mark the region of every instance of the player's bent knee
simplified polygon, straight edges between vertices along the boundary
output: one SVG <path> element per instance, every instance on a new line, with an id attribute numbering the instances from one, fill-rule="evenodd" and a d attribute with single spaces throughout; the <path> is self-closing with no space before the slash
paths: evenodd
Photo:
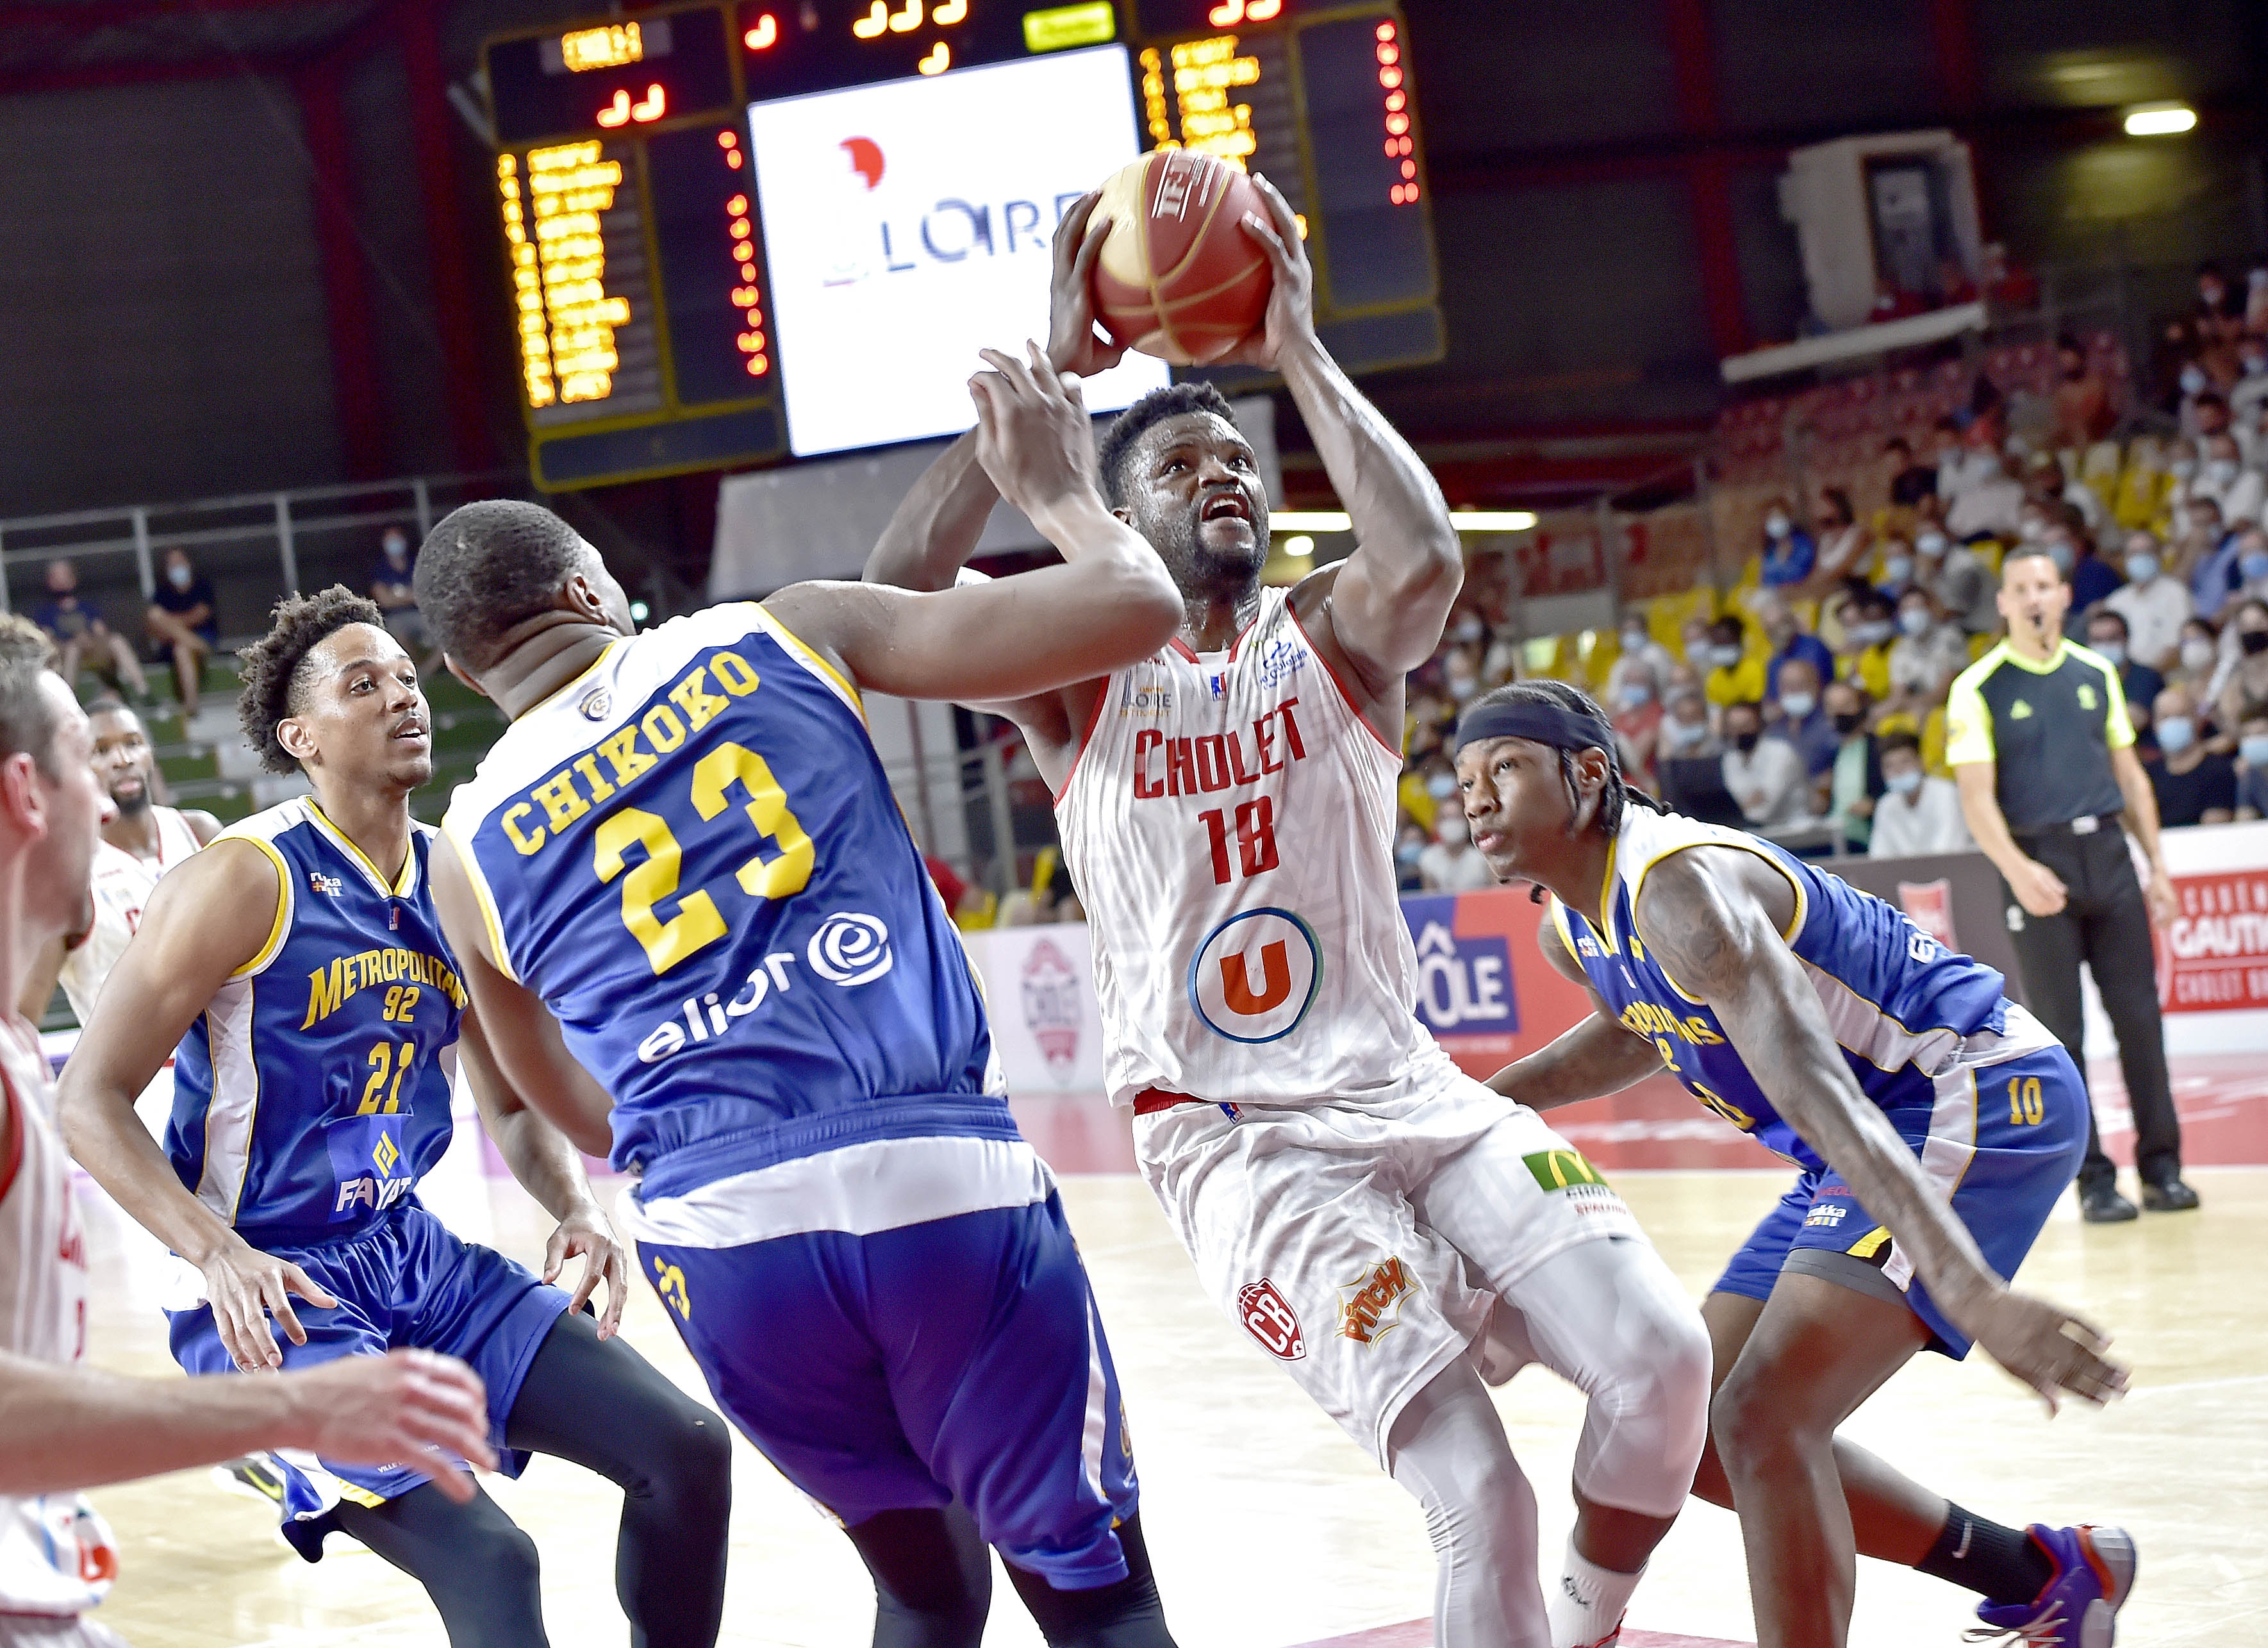
<path id="1" fill-rule="evenodd" d="M 1791 1409 L 1785 1388 L 1776 1388 L 1775 1381 L 1737 1365 L 1717 1390 L 1710 1408 L 1710 1435 L 1727 1477 L 1734 1483 L 1806 1453 L 1814 1446 L 1831 1446 L 1832 1429 L 1817 1437 L 1810 1436 L 1801 1415 Z"/>
<path id="2" fill-rule="evenodd" d="M 655 1474 L 657 1488 L 681 1502 L 728 1509 L 731 1501 L 732 1457 L 728 1429 L 718 1416 L 689 1402 L 692 1411 L 674 1420 L 662 1434 L 663 1452 Z"/>

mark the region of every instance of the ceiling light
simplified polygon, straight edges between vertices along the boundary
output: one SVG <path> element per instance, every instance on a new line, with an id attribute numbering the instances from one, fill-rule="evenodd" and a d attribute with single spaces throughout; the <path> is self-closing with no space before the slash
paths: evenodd
<path id="1" fill-rule="evenodd" d="M 1314 538 L 1304 534 L 1285 538 L 1281 546 L 1281 551 L 1287 558 L 1298 559 L 1310 558 L 1313 555 L 1314 548 Z"/>
<path id="2" fill-rule="evenodd" d="M 1345 532 L 1351 530 L 1351 518 L 1346 513 L 1324 511 L 1273 511 L 1270 517 L 1270 531 L 1277 533 L 1330 533 Z"/>
<path id="3" fill-rule="evenodd" d="M 1537 515 L 1527 511 L 1451 511 L 1450 517 L 1451 524 L 1460 532 L 1487 533 L 1525 531 L 1537 526 Z"/>
<path id="4" fill-rule="evenodd" d="M 2142 106 L 2129 112 L 2124 120 L 2126 135 L 2136 137 L 2178 135 L 2191 131 L 2197 125 L 2197 115 L 2191 107 L 2179 104 Z"/>

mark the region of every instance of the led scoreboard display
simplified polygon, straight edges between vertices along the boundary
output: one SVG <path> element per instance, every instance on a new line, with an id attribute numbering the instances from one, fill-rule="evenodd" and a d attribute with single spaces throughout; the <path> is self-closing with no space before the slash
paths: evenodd
<path id="1" fill-rule="evenodd" d="M 1068 202 L 1141 149 L 1188 145 L 1270 176 L 1299 211 L 1317 272 L 1319 326 L 1339 359 L 1356 369 L 1439 358 L 1442 349 L 1427 192 L 1403 16 L 1391 0 L 1079 0 L 1051 5 L 977 0 L 709 0 L 490 40 L 482 58 L 496 139 L 496 196 L 534 478 L 553 490 L 901 440 L 967 426 L 963 379 L 980 332 L 1042 329 L 1048 240 Z M 1138 358 L 1089 387 L 1090 406 L 1123 405 L 1166 369 Z"/>

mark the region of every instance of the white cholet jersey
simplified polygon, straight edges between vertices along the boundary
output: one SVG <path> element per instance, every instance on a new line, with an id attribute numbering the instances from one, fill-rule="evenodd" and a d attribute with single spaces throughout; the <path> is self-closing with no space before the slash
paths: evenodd
<path id="1" fill-rule="evenodd" d="M 0 1027 L 0 1072 L 7 1089 L 5 1121 L 0 1123 L 0 1348 L 28 1359 L 63 1366 L 77 1365 L 84 1357 L 88 1295 L 87 1252 L 84 1229 L 72 1193 L 70 1163 L 54 1124 L 54 1093 L 45 1061 L 28 1027 L 11 1018 Z M 83 1496 L 70 1492 L 0 1497 L 0 1614 L 71 1616 L 100 1602 L 117 1571 L 117 1551 L 110 1531 Z"/>
<path id="2" fill-rule="evenodd" d="M 1199 655 L 1182 642 L 1108 677 L 1057 804 L 1060 837 L 1090 924 L 1110 1099 L 1127 1105 L 1151 1087 L 1206 1100 L 1278 1105 L 1389 1096 L 1454 1073 L 1454 1067 L 1415 1016 L 1416 956 L 1400 911 L 1392 856 L 1400 756 L 1371 729 L 1307 638 L 1281 589 L 1263 590 L 1256 617 L 1226 653 Z"/>
<path id="3" fill-rule="evenodd" d="M 98 845 L 91 868 L 94 922 L 85 940 L 66 956 L 59 979 L 79 1024 L 87 1024 L 102 986 L 137 927 L 143 911 L 160 876 L 196 852 L 199 845 L 186 818 L 176 809 L 153 806 L 159 852 L 153 861 L 103 841 Z"/>

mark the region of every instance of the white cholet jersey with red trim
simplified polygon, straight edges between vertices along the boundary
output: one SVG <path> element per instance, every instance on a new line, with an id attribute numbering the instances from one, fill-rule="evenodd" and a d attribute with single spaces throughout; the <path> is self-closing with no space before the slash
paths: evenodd
<path id="1" fill-rule="evenodd" d="M 97 846 L 90 873 L 95 920 L 85 940 L 67 955 L 59 977 L 79 1024 L 87 1024 L 102 986 L 138 927 L 144 909 L 159 878 L 198 850 L 198 842 L 184 815 L 170 807 L 152 807 L 159 851 L 154 861 L 103 841 Z"/>
<path id="2" fill-rule="evenodd" d="M 1366 724 L 1292 612 L 1285 589 L 1264 589 L 1255 621 L 1226 653 L 1199 655 L 1181 643 L 1108 677 L 1056 809 L 1064 847 L 1090 924 L 1110 1099 L 1123 1105 L 1151 1087 L 1209 1100 L 1277 1105 L 1389 1096 L 1454 1073 L 1454 1067 L 1414 1015 L 1416 957 L 1398 903 L 1392 849 L 1401 757 Z"/>
<path id="3" fill-rule="evenodd" d="M 44 1058 L 29 1027 L 11 1016 L 0 1028 L 0 1071 L 7 1088 L 4 1121 L 0 1120 L 0 1349 L 38 1362 L 72 1367 L 85 1356 L 88 1291 L 87 1243 L 71 1186 L 71 1164 L 54 1124 L 54 1091 Z M 79 1493 L 0 1496 L 0 1615 L 76 1615 L 100 1603 L 117 1571 L 117 1551 L 109 1528 Z"/>

